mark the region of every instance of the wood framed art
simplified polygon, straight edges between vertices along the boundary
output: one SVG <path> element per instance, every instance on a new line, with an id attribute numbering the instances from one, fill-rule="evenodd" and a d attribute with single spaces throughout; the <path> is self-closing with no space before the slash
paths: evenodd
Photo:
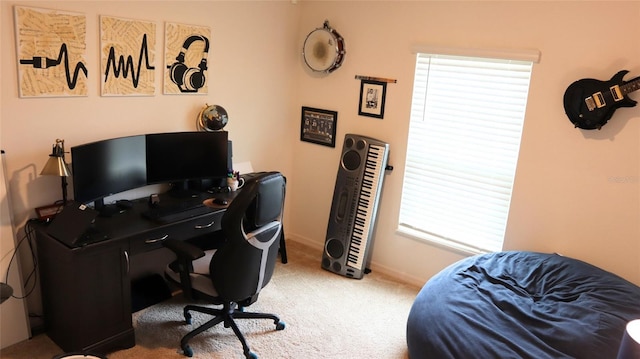
<path id="1" fill-rule="evenodd" d="M 331 147 L 335 147 L 335 142 L 337 119 L 338 113 L 334 111 L 302 106 L 301 121 L 300 140 Z"/>
<path id="2" fill-rule="evenodd" d="M 386 88 L 387 83 L 385 82 L 366 80 L 362 80 L 360 90 L 359 110 L 358 113 L 359 115 L 372 117 L 382 119 L 384 115 Z"/>
<path id="3" fill-rule="evenodd" d="M 153 96 L 155 92 L 155 80 L 156 24 L 152 22 L 105 16 L 100 16 L 101 64 L 101 92 L 102 96 Z"/>
<path id="4" fill-rule="evenodd" d="M 207 26 L 202 26 L 167 22 L 165 25 L 165 65 L 163 94 L 208 94 L 208 53 L 210 50 L 211 28 Z"/>
<path id="5" fill-rule="evenodd" d="M 23 98 L 34 97 L 55 97 L 88 96 L 87 48 L 86 39 L 87 18 L 85 14 L 72 12 L 17 6 L 14 9 L 18 70 L 19 96 Z"/>

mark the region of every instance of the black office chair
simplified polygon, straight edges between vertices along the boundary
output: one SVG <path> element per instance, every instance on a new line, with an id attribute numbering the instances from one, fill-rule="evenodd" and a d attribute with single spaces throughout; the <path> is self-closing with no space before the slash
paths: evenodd
<path id="1" fill-rule="evenodd" d="M 236 324 L 234 319 L 256 318 L 273 319 L 277 330 L 285 329 L 285 324 L 275 314 L 245 312 L 244 308 L 255 302 L 262 288 L 266 286 L 272 277 L 277 259 L 282 227 L 281 219 L 283 210 L 286 184 L 283 176 L 278 172 L 265 172 L 248 179 L 236 198 L 231 202 L 222 218 L 221 226 L 226 240 L 218 249 L 205 251 L 189 243 L 177 240 L 167 240 L 164 245 L 176 253 L 178 259 L 169 265 L 165 273 L 168 279 L 178 284 L 187 298 L 202 299 L 223 306 L 219 309 L 188 305 L 184 309 L 184 314 L 187 324 L 191 323 L 190 310 L 212 315 L 215 317 L 187 334 L 181 339 L 181 345 L 184 355 L 191 357 L 194 353 L 188 344 L 189 340 L 198 334 L 220 323 L 231 328 L 242 344 L 245 356 L 249 359 L 258 358 L 250 350 L 243 335 Z"/>

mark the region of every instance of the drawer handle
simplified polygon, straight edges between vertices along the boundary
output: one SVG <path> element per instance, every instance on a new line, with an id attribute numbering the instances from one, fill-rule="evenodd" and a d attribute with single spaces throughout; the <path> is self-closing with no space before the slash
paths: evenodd
<path id="1" fill-rule="evenodd" d="M 204 225 L 195 225 L 194 229 L 205 229 L 210 227 L 214 225 L 215 223 L 215 221 L 212 221 L 211 223 Z"/>
<path id="2" fill-rule="evenodd" d="M 166 240 L 169 236 L 168 234 L 165 234 L 163 237 L 155 239 L 149 239 L 145 240 L 145 244 L 151 244 L 159 242 Z"/>

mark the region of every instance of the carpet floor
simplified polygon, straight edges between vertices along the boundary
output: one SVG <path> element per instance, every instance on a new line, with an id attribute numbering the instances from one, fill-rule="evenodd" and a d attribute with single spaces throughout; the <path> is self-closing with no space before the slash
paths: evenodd
<path id="1" fill-rule="evenodd" d="M 278 315 L 286 324 L 286 329 L 276 332 L 273 320 L 241 320 L 237 321 L 252 351 L 260 358 L 359 358 L 404 359 L 408 358 L 406 343 L 406 321 L 411 306 L 420 288 L 399 281 L 374 271 L 360 280 L 351 279 L 320 269 L 321 251 L 295 242 L 289 241 L 287 245 L 289 264 L 278 263 L 272 280 L 262 291 L 257 302 L 246 309 L 247 311 L 268 312 Z M 134 313 L 133 320 L 136 336 L 136 345 L 131 348 L 106 354 L 109 359 L 133 358 L 142 359 L 171 358 L 185 358 L 180 350 L 180 338 L 198 325 L 208 320 L 208 316 L 193 311 L 193 325 L 185 325 L 182 309 L 187 303 L 179 293 L 170 299 Z M 241 345 L 230 328 L 219 325 L 195 337 L 189 342 L 196 358 L 244 358 Z M 63 352 L 44 333 L 4 349 L 0 353 L 1 359 L 49 359 Z"/>

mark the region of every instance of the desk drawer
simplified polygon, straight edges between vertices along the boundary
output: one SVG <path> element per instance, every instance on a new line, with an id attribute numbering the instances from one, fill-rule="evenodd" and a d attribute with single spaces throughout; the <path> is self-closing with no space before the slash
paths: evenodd
<path id="1" fill-rule="evenodd" d="M 204 234 L 215 232 L 221 230 L 221 220 L 224 212 L 217 212 L 196 217 L 177 223 L 175 222 L 168 226 L 162 227 L 130 238 L 130 250 L 132 255 L 160 248 L 162 247 L 162 242 L 167 239 L 172 238 L 180 240 L 184 240 L 200 236 Z"/>

